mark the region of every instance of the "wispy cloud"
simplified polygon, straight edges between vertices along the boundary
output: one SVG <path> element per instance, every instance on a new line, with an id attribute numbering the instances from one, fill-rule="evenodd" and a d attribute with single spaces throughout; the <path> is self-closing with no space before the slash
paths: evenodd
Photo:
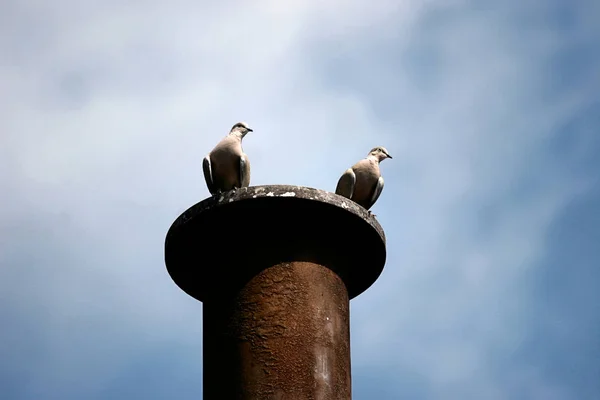
<path id="1" fill-rule="evenodd" d="M 8 2 L 0 14 L 0 131 L 0 184 L 5 195 L 0 213 L 0 321 L 5 328 L 0 335 L 0 386 L 11 388 L 14 399 L 141 397 L 143 378 L 173 368 L 186 376 L 166 375 L 162 385 L 153 386 L 153 398 L 196 398 L 200 392 L 201 305 L 184 295 L 166 275 L 162 252 L 166 230 L 180 212 L 208 195 L 202 179 L 200 160 L 235 121 L 246 120 L 256 129 L 243 143 L 253 165 L 253 184 L 288 183 L 333 190 L 339 174 L 375 145 L 385 145 L 395 157 L 382 165 L 387 187 L 374 209 L 388 236 L 388 263 L 380 281 L 352 303 L 353 372 L 356 397 L 444 399 L 581 399 L 600 394 L 600 388 L 552 378 L 542 364 L 520 356 L 539 325 L 551 317 L 539 313 L 541 298 L 531 295 L 533 283 L 548 267 L 548 235 L 572 202 L 585 197 L 598 182 L 588 171 L 600 146 L 597 136 L 600 30 L 595 23 L 600 10 L 591 0 L 574 3 L 433 1 L 353 1 L 311 1 L 202 4 L 197 2 L 64 2 L 50 6 L 36 1 Z M 572 368 L 594 370 L 589 357 Z M 566 348 L 547 347 L 548 352 L 570 351 Z"/>

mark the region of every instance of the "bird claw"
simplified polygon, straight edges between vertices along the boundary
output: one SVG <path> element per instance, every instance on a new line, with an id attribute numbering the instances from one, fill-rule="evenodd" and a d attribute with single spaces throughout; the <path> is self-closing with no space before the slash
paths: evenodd
<path id="1" fill-rule="evenodd" d="M 375 214 L 370 211 L 368 211 L 370 217 L 376 217 L 376 214 Z"/>

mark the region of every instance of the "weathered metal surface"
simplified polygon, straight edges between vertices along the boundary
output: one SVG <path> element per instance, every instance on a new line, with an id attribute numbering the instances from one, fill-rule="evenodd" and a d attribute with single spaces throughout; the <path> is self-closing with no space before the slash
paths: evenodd
<path id="1" fill-rule="evenodd" d="M 345 285 L 339 277 L 326 267 L 306 262 L 292 262 L 279 264 L 264 270 L 249 281 L 238 294 L 230 298 L 213 298 L 204 302 L 203 309 L 204 365 L 203 391 L 205 400 L 224 399 L 265 400 L 269 399 L 342 400 L 351 399 L 351 385 L 349 327 L 349 301 Z"/>
<path id="2" fill-rule="evenodd" d="M 386 258 L 385 235 L 375 218 L 357 204 L 336 194 L 306 187 L 275 185 L 243 188 L 206 199 L 187 210 L 170 227 L 165 244 L 165 260 L 169 274 L 179 287 L 193 297 L 203 302 L 204 400 L 237 399 L 252 400 L 275 399 L 298 399 L 347 400 L 351 398 L 349 323 L 349 301 L 370 287 L 382 273 Z"/>
<path id="3" fill-rule="evenodd" d="M 266 266 L 287 261 L 308 261 L 324 265 L 336 272 L 345 281 L 351 300 L 373 284 L 382 272 L 386 259 L 385 238 L 383 230 L 375 218 L 354 202 L 330 192 L 304 187 L 283 185 L 249 187 L 210 197 L 187 210 L 174 222 L 168 232 L 165 244 L 165 259 L 168 272 L 179 287 L 194 298 L 203 301 L 215 293 L 242 287 L 246 281 Z"/>

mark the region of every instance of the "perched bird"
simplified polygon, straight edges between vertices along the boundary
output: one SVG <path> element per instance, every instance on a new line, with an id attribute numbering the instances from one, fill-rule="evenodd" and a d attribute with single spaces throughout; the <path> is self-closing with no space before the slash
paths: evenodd
<path id="1" fill-rule="evenodd" d="M 368 210 L 372 207 L 379 197 L 384 187 L 384 180 L 380 172 L 379 163 L 386 158 L 392 158 L 386 149 L 378 146 L 371 149 L 366 158 L 359 161 L 343 173 L 338 182 L 335 193 L 352 200 Z"/>
<path id="2" fill-rule="evenodd" d="M 245 122 L 237 122 L 231 129 L 228 135 L 220 141 L 208 155 L 203 160 L 203 170 L 206 183 L 210 193 L 214 195 L 222 192 L 249 186 L 250 180 L 250 165 L 248 157 L 243 151 L 241 143 L 246 134 L 253 131 Z"/>

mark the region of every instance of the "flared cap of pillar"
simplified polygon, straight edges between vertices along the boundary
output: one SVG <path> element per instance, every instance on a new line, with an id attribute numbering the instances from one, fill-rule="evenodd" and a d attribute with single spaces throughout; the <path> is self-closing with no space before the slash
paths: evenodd
<path id="1" fill-rule="evenodd" d="M 191 207 L 176 219 L 168 231 L 165 244 L 165 260 L 168 272 L 176 284 L 189 295 L 199 300 L 237 290 L 262 269 L 287 261 L 308 261 L 322 265 L 336 272 L 346 284 L 349 298 L 354 298 L 370 287 L 379 277 L 384 267 L 386 256 L 385 235 L 377 220 L 362 207 L 350 200 L 330 192 L 306 187 L 283 185 L 269 185 L 244 188 L 210 197 Z"/>

